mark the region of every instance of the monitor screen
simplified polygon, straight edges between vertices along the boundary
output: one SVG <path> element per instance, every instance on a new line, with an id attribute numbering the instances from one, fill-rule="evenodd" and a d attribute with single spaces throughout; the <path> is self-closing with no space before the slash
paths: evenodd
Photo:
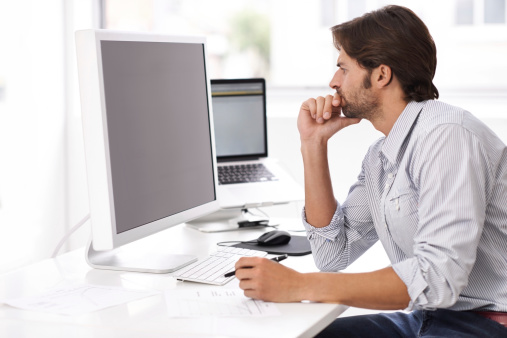
<path id="1" fill-rule="evenodd" d="M 208 113 L 203 45 L 196 44 L 135 41 L 101 41 L 102 61 L 112 183 L 117 233 L 121 233 L 214 200 L 216 196 L 213 181 L 213 165 Z"/>
<path id="2" fill-rule="evenodd" d="M 87 261 L 95 268 L 150 272 L 170 272 L 196 259 L 187 255 L 166 255 L 158 259 L 147 258 L 140 252 L 131 256 L 141 259 L 135 263 L 117 258 L 113 249 L 176 225 L 204 216 L 219 209 L 216 192 L 216 161 L 210 87 L 206 69 L 206 40 L 202 37 L 173 36 L 102 30 L 76 31 L 77 56 L 92 232 L 92 239 L 87 254 Z M 164 267 L 152 267 L 155 260 L 163 263 Z"/>

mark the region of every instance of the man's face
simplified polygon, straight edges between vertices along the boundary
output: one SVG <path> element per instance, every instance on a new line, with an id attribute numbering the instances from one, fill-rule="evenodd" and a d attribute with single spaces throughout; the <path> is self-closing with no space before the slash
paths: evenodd
<path id="1" fill-rule="evenodd" d="M 341 104 L 343 113 L 346 117 L 371 119 L 379 109 L 379 101 L 377 95 L 371 87 L 370 73 L 365 69 L 359 66 L 357 61 L 348 56 L 346 52 L 342 49 L 338 58 L 337 66 L 339 67 L 330 83 L 330 87 L 336 90 L 342 100 Z"/>

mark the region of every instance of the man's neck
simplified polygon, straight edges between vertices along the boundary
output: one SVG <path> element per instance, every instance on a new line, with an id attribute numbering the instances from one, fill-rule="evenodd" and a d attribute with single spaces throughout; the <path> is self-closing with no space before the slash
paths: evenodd
<path id="1" fill-rule="evenodd" d="M 406 107 L 408 103 L 405 99 L 406 95 L 403 90 L 397 78 L 394 75 L 390 83 L 385 86 L 379 86 L 376 89 L 374 85 L 371 93 L 377 97 L 379 104 L 377 113 L 373 114 L 370 120 L 374 127 L 381 132 L 387 137 L 395 123 Z"/>
<path id="2" fill-rule="evenodd" d="M 404 110 L 408 103 L 403 100 L 394 100 L 391 102 L 386 102 L 382 105 L 381 109 L 381 113 L 375 116 L 375 118 L 370 121 L 376 129 L 383 133 L 387 137 L 395 123 Z"/>

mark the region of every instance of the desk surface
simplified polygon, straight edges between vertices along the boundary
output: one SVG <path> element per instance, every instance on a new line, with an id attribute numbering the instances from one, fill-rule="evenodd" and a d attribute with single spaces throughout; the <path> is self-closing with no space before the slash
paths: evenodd
<path id="1" fill-rule="evenodd" d="M 194 319 L 188 318 L 168 318 L 163 292 L 156 295 L 125 304 L 78 316 L 64 316 L 47 313 L 21 310 L 0 304 L 0 337 L 166 337 L 170 336 L 185 337 L 211 337 L 215 336 L 240 337 L 312 337 L 326 326 L 345 310 L 345 306 L 332 304 L 302 303 L 275 304 L 282 316 L 254 318 L 256 317 L 214 317 Z M 75 283 L 82 283 L 161 291 L 172 289 L 197 288 L 212 288 L 216 287 L 197 283 L 179 282 L 167 275 L 138 273 L 92 269 L 85 263 L 84 250 L 80 249 L 62 255 L 54 259 L 48 259 L 6 274 L 0 275 L 0 299 L 5 299 L 38 294 L 52 287 Z M 194 254 L 201 258 L 216 250 L 215 244 L 220 241 L 239 240 L 250 240 L 259 236 L 271 228 L 205 234 L 184 225 L 179 225 L 135 243 L 129 244 L 128 250 L 145 250 L 149 248 L 170 248 L 171 253 Z M 311 255 L 297 257 L 289 257 L 283 264 L 301 272 L 317 271 Z M 238 280 L 234 280 L 219 288 L 238 288 Z M 296 220 L 292 228 L 301 227 Z"/>

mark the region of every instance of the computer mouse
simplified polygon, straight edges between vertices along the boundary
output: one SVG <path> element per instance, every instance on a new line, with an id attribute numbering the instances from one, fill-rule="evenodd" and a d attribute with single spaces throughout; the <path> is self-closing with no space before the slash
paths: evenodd
<path id="1" fill-rule="evenodd" d="M 291 240 L 291 236 L 288 232 L 279 230 L 272 230 L 274 231 L 267 232 L 261 235 L 257 240 L 257 244 L 261 246 L 265 246 L 280 245 L 286 244 Z"/>

